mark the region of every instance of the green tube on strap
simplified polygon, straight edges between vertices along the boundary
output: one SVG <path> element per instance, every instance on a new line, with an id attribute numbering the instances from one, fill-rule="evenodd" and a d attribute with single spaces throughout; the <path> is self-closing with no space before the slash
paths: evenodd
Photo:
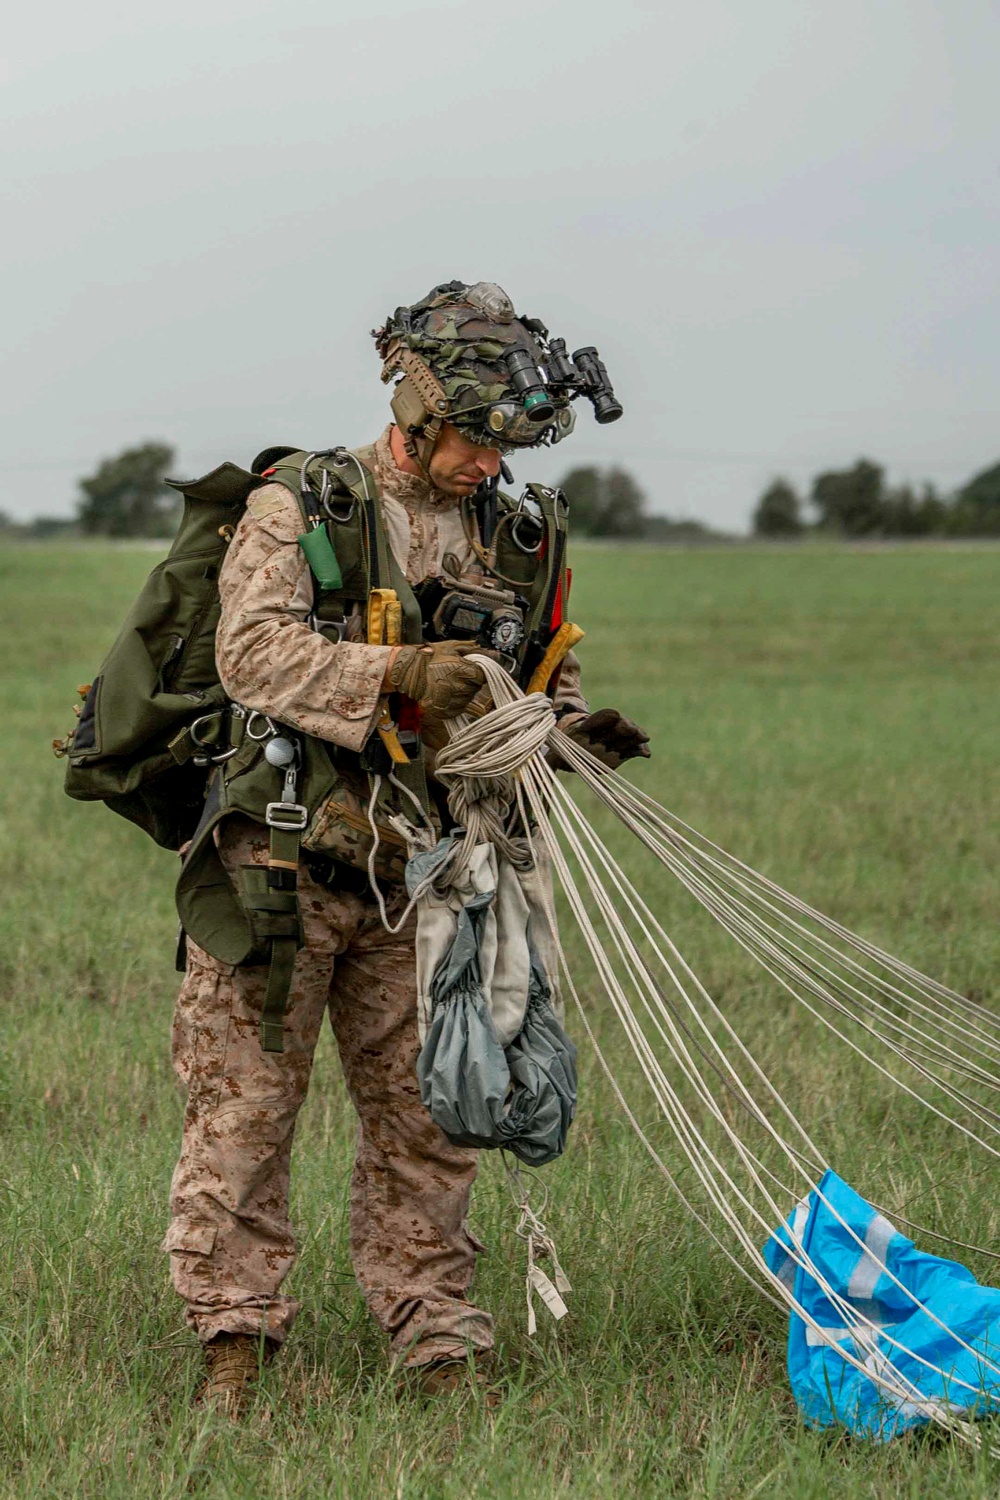
<path id="1" fill-rule="evenodd" d="M 319 523 L 315 528 L 298 536 L 298 542 L 304 555 L 317 582 L 322 589 L 340 589 L 343 584 L 342 575 L 334 547 L 325 525 Z"/>

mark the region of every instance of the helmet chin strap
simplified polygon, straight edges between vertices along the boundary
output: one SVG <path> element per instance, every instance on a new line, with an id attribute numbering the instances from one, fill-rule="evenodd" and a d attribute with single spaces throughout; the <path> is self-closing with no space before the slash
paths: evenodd
<path id="1" fill-rule="evenodd" d="M 441 419 L 431 418 L 422 429 L 412 432 L 403 431 L 404 443 L 407 453 L 418 464 L 427 480 L 431 483 L 430 461 L 443 424 Z"/>

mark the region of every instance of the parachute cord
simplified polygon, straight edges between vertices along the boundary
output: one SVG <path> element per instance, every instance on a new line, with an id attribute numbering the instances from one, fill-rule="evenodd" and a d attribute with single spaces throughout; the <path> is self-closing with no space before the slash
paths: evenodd
<path id="1" fill-rule="evenodd" d="M 526 1290 L 528 1334 L 533 1337 L 537 1330 L 533 1295 L 538 1294 L 553 1317 L 558 1321 L 568 1312 L 563 1296 L 571 1292 L 571 1285 L 559 1261 L 554 1240 L 541 1217 L 548 1204 L 548 1188 L 542 1180 L 530 1173 L 526 1179 L 524 1169 L 512 1164 L 508 1152 L 501 1150 L 501 1157 L 512 1199 L 520 1214 L 515 1234 L 526 1243 L 527 1255 Z M 531 1192 L 534 1187 L 541 1192 L 541 1202 L 537 1211 L 531 1206 Z M 552 1270 L 551 1279 L 538 1263 L 542 1258 L 550 1262 Z"/>

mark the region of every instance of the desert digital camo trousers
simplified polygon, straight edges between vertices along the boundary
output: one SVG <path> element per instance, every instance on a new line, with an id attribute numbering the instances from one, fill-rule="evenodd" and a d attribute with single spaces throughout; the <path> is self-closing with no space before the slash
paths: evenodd
<path id="1" fill-rule="evenodd" d="M 239 968 L 220 963 L 189 941 L 188 970 L 177 1002 L 173 1042 L 174 1067 L 188 1091 L 181 1155 L 171 1183 L 171 1225 L 166 1236 L 175 1288 L 187 1304 L 187 1320 L 204 1342 L 223 1331 L 286 1338 L 299 1304 L 280 1290 L 296 1253 L 288 1213 L 289 1163 L 296 1116 L 306 1094 L 312 1059 L 325 1011 L 329 1013 L 346 1082 L 360 1122 L 350 1198 L 350 1248 L 356 1275 L 374 1317 L 390 1336 L 394 1359 L 414 1365 L 492 1345 L 492 1319 L 467 1301 L 478 1246 L 465 1225 L 478 1154 L 450 1144 L 422 1105 L 415 1070 L 418 1050 L 413 920 L 393 938 L 383 928 L 373 899 L 320 887 L 300 866 L 299 889 L 306 942 L 297 957 L 285 1015 L 284 1053 L 263 1053 L 258 1030 L 267 977 L 267 967 Z M 230 820 L 219 847 L 228 868 L 267 861 L 267 834 L 248 820 Z M 401 888 L 393 888 L 389 918 L 398 919 L 405 898 Z"/>

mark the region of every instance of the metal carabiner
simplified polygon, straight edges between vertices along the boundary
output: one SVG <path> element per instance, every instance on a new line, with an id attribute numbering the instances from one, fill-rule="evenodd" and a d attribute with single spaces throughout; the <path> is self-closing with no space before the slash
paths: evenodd
<path id="1" fill-rule="evenodd" d="M 327 516 L 337 525 L 343 525 L 348 523 L 353 519 L 358 507 L 357 498 L 352 494 L 346 501 L 342 501 L 344 509 L 339 511 L 331 504 L 329 498 L 321 495 L 321 504 Z"/>
<path id="2" fill-rule="evenodd" d="M 526 492 L 519 498 L 516 510 L 509 523 L 511 538 L 522 553 L 529 556 L 538 553 L 542 545 L 545 534 L 544 517 L 541 508 L 531 495 Z M 528 545 L 519 534 L 519 527 L 527 523 L 537 532 L 537 541 L 532 545 Z"/>
<path id="3" fill-rule="evenodd" d="M 199 716 L 191 724 L 188 731 L 190 735 L 192 743 L 200 749 L 208 748 L 212 742 L 202 737 L 199 726 L 220 718 L 218 711 L 212 713 Z"/>
<path id="4" fill-rule="evenodd" d="M 269 717 L 253 709 L 247 718 L 246 737 L 256 742 L 261 742 L 278 733 L 277 727 Z M 253 722 L 258 719 L 263 720 L 265 728 L 263 733 L 253 733 Z"/>

